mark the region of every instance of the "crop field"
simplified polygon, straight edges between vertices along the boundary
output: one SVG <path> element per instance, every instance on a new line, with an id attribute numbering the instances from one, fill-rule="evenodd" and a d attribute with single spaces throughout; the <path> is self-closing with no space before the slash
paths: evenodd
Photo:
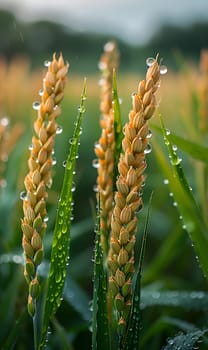
<path id="1" fill-rule="evenodd" d="M 119 50 L 114 42 L 108 42 L 101 52 L 97 72 L 86 77 L 75 71 L 67 58 L 57 53 L 44 62 L 42 67 L 32 68 L 32 61 L 26 57 L 15 57 L 9 61 L 0 57 L 0 259 L 0 348 L 5 350 L 14 349 L 115 350 L 188 350 L 195 349 L 204 350 L 208 348 L 208 326 L 207 322 L 208 300 L 207 284 L 208 280 L 208 154 L 207 150 L 208 134 L 208 52 L 204 49 L 197 64 L 179 57 L 176 69 L 172 70 L 165 58 L 156 55 L 138 63 L 143 69 L 133 73 L 119 72 Z"/>

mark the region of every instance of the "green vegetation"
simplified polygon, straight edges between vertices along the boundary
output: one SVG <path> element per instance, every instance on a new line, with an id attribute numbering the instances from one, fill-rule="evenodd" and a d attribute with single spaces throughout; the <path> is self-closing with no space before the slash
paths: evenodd
<path id="1" fill-rule="evenodd" d="M 47 340 L 47 349 L 105 349 L 118 350 L 136 349 L 142 350 L 155 349 L 174 350 L 207 349 L 208 343 L 207 311 L 208 307 L 207 277 L 208 273 L 207 253 L 208 249 L 207 214 L 207 132 L 199 127 L 202 116 L 201 109 L 204 96 L 199 88 L 201 76 L 205 73 L 181 58 L 177 73 L 171 72 L 161 81 L 160 117 L 156 111 L 150 125 L 153 135 L 151 139 L 152 153 L 149 145 L 146 153 L 147 163 L 143 193 L 143 209 L 137 213 L 139 227 L 136 232 L 135 257 L 135 272 L 133 276 L 132 303 L 126 325 L 120 323 L 118 329 L 117 316 L 123 321 L 121 304 L 117 296 L 115 313 L 109 312 L 112 306 L 108 298 L 108 273 L 101 243 L 100 214 L 101 210 L 100 197 L 93 192 L 96 181 L 96 172 L 91 165 L 94 158 L 94 142 L 100 138 L 98 73 L 89 75 L 83 86 L 82 70 L 77 74 L 69 54 L 70 69 L 60 118 L 55 149 L 52 187 L 48 190 L 47 209 L 47 230 L 43 240 L 45 253 L 44 261 L 39 268 L 41 290 L 37 303 L 36 316 L 32 320 L 27 311 L 27 284 L 23 276 L 24 264 L 21 244 L 22 236 L 20 219 L 22 215 L 22 202 L 18 195 L 23 190 L 29 152 L 27 148 L 31 142 L 32 130 L 35 114 L 31 107 L 33 101 L 37 100 L 43 74 L 35 66 L 30 69 L 30 61 L 24 58 L 12 59 L 13 53 L 8 49 L 5 53 L 11 60 L 0 60 L 1 107 L 0 132 L 0 182 L 1 186 L 0 201 L 1 236 L 0 255 L 0 323 L 0 348 L 5 349 L 43 349 Z M 123 131 L 131 105 L 131 93 L 138 88 L 138 82 L 141 77 L 121 69 L 113 79 L 113 104 L 115 111 L 116 162 L 118 162 Z M 21 134 L 10 148 L 12 129 L 18 123 L 21 127 Z M 45 52 L 37 50 L 37 62 L 53 49 L 53 45 Z M 89 66 L 94 64 L 97 58 L 88 56 Z M 100 54 L 100 40 L 95 39 L 98 55 Z M 118 259 L 125 260 L 124 245 Z M 127 296 L 126 283 L 119 289 Z M 130 58 L 138 50 L 128 48 Z M 8 14 L 4 22 L 15 19 Z M 141 84 L 139 92 L 143 99 L 142 88 Z M 120 106 L 119 97 L 122 97 L 123 102 Z M 139 66 L 144 66 L 139 57 Z M 152 136 L 148 130 L 148 139 Z M 117 179 L 117 168 L 114 184 Z"/>

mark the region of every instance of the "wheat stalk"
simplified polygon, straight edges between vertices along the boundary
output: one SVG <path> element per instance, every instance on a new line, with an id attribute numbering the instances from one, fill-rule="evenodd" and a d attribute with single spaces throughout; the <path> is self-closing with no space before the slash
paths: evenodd
<path id="1" fill-rule="evenodd" d="M 118 324 L 121 329 L 125 328 L 132 302 L 132 279 L 134 271 L 134 248 L 136 239 L 135 235 L 137 227 L 137 213 L 142 206 L 142 202 L 141 193 L 144 182 L 144 177 L 143 173 L 146 168 L 145 154 L 150 152 L 149 139 L 149 125 L 148 120 L 152 117 L 157 105 L 155 94 L 160 82 L 160 67 L 156 59 L 152 59 L 151 64 L 146 73 L 146 79 L 141 81 L 138 87 L 138 91 L 132 95 L 132 109 L 129 114 L 129 119 L 124 128 L 124 138 L 122 142 L 123 152 L 120 157 L 118 166 L 119 174 L 116 185 L 117 189 L 115 196 L 115 206 L 112 213 L 110 248 L 108 259 L 108 264 L 110 273 L 109 282 L 109 289 L 115 301 L 115 306 L 118 313 Z"/>
<path id="2" fill-rule="evenodd" d="M 51 173 L 52 163 L 52 155 L 57 127 L 56 119 L 61 113 L 60 103 L 64 96 L 64 91 L 66 80 L 66 76 L 69 64 L 65 64 L 61 54 L 57 60 L 55 53 L 52 61 L 48 66 L 48 70 L 43 81 L 43 89 L 41 95 L 41 103 L 34 102 L 34 108 L 37 109 L 37 118 L 34 124 L 35 135 L 32 139 L 32 146 L 30 152 L 30 156 L 28 161 L 29 171 L 25 178 L 24 182 L 26 191 L 22 196 L 24 217 L 21 221 L 21 225 L 23 234 L 22 242 L 25 258 L 25 262 L 24 275 L 29 286 L 28 307 L 29 313 L 33 316 L 35 312 L 35 302 L 38 296 L 39 290 L 39 283 L 37 269 L 43 259 L 44 252 L 42 239 L 46 229 L 46 202 L 47 194 L 46 187 L 50 187 L 52 183 Z"/>
<path id="3" fill-rule="evenodd" d="M 96 166 L 98 167 L 97 188 L 100 197 L 101 219 L 100 217 L 101 238 L 101 242 L 104 253 L 107 255 L 109 247 L 110 219 L 112 214 L 113 198 L 113 184 L 114 162 L 114 150 L 115 146 L 114 133 L 114 116 L 112 99 L 112 81 L 113 69 L 117 68 L 118 64 L 118 51 L 115 42 L 108 42 L 104 47 L 104 52 L 99 63 L 99 66 L 102 72 L 101 87 L 101 95 L 100 110 L 102 114 L 100 122 L 102 130 L 101 136 L 95 146 L 95 153 L 98 158 L 98 164 L 96 161 Z"/>

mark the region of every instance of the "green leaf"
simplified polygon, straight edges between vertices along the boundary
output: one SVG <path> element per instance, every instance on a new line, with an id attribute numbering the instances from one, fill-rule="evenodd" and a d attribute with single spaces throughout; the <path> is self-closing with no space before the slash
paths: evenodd
<path id="1" fill-rule="evenodd" d="M 43 318 L 43 325 L 42 329 L 41 342 L 38 349 L 44 349 L 45 345 L 45 340 L 50 319 L 60 306 L 65 280 L 69 256 L 70 236 L 72 197 L 74 189 L 73 181 L 76 158 L 78 152 L 82 121 L 83 115 L 85 111 L 84 102 L 86 98 L 86 80 L 84 83 L 84 87 L 76 123 L 69 153 L 66 163 L 65 173 L 61 193 L 56 219 L 53 242 L 52 245 L 51 259 L 47 290 Z"/>
<path id="2" fill-rule="evenodd" d="M 113 72 L 113 100 L 114 120 L 114 127 L 115 147 L 115 154 L 114 173 L 114 184 L 115 184 L 118 173 L 118 164 L 121 152 L 122 152 L 122 140 L 123 136 L 122 129 L 123 128 L 121 118 L 120 104 L 119 101 L 117 86 L 116 73 L 115 69 Z"/>
<path id="3" fill-rule="evenodd" d="M 128 325 L 127 331 L 122 340 L 122 344 L 121 348 L 125 350 L 137 350 L 139 346 L 140 326 L 141 321 L 140 302 L 141 284 L 142 272 L 142 268 L 144 259 L 146 244 L 148 229 L 148 225 L 150 213 L 150 209 L 152 200 L 152 195 L 151 193 L 147 214 L 144 231 L 142 239 L 138 267 L 136 275 L 136 282 L 133 294 L 133 298 L 132 309 L 129 316 Z"/>
<path id="4" fill-rule="evenodd" d="M 208 163 L 208 148 L 202 145 L 183 138 L 183 137 L 177 135 L 171 132 L 171 133 L 169 136 L 169 138 L 173 144 L 177 145 L 180 149 L 188 154 L 193 158 L 197 160 L 199 160 Z M 154 125 L 154 128 L 159 131 L 162 132 L 162 131 L 158 126 Z"/>
<path id="5" fill-rule="evenodd" d="M 170 165 L 166 160 L 158 144 L 156 148 L 156 153 L 161 169 L 165 175 L 168 181 L 170 189 L 174 196 L 175 203 L 183 219 L 184 228 L 186 229 L 189 234 L 190 238 L 192 242 L 197 255 L 197 258 L 204 274 L 208 280 L 208 261 L 207 257 L 208 245 L 208 241 L 207 228 L 202 215 L 199 209 L 185 175 L 182 167 L 181 160 L 174 149 L 170 138 L 169 132 L 167 133 L 161 118 L 162 129 L 163 133 L 163 137 L 168 150 L 170 161 Z"/>
<path id="6" fill-rule="evenodd" d="M 106 274 L 104 270 L 103 261 L 103 253 L 100 240 L 100 205 L 98 202 L 97 225 L 96 235 L 95 242 L 94 269 L 93 299 L 93 304 L 92 302 L 93 310 L 92 333 L 92 350 L 103 350 L 110 349 L 109 328 L 108 324 L 107 301 L 107 278 Z"/>
<path id="7" fill-rule="evenodd" d="M 180 333 L 173 338 L 169 338 L 167 341 L 168 344 L 164 347 L 164 350 L 179 350 L 177 349 L 189 350 L 193 349 L 193 348 L 196 343 L 207 331 L 208 330 L 200 330 L 196 329 L 195 331 L 191 331 L 186 333 L 187 334 L 181 333 Z"/>

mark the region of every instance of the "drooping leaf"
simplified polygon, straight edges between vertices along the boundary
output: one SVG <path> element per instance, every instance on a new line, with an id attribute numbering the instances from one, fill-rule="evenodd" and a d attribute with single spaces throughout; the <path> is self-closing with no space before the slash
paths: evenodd
<path id="1" fill-rule="evenodd" d="M 108 322 L 107 305 L 107 277 L 104 269 L 103 262 L 103 253 L 100 240 L 100 205 L 98 200 L 97 226 L 95 242 L 94 267 L 93 295 L 93 300 L 92 305 L 93 309 L 92 330 L 92 350 L 103 350 L 110 349 L 109 328 Z"/>
<path id="2" fill-rule="evenodd" d="M 70 236 L 70 232 L 72 208 L 72 198 L 74 189 L 74 185 L 73 181 L 75 164 L 79 146 L 79 142 L 81 131 L 82 120 L 85 109 L 84 105 L 86 97 L 86 80 L 84 83 L 84 87 L 76 123 L 72 139 L 71 140 L 71 145 L 65 168 L 65 173 L 58 208 L 55 225 L 50 264 L 50 269 L 44 309 L 41 341 L 38 349 L 44 349 L 45 345 L 45 340 L 50 319 L 60 305 L 65 281 L 68 261 L 69 257 Z"/>
<path id="3" fill-rule="evenodd" d="M 193 158 L 197 160 L 204 161 L 202 162 L 208 163 L 208 156 L 207 147 L 206 147 L 201 144 L 194 142 L 193 142 L 182 137 L 171 132 L 169 136 L 169 138 L 173 144 L 180 148 L 180 149 L 188 154 Z M 162 132 L 162 131 L 158 126 L 154 125 L 154 128 L 159 131 Z"/>
<path id="4" fill-rule="evenodd" d="M 156 155 L 161 169 L 165 175 L 169 185 L 170 189 L 174 196 L 175 203 L 183 219 L 184 228 L 186 229 L 189 234 L 190 238 L 192 242 L 198 258 L 199 263 L 206 278 L 208 278 L 208 262 L 207 258 L 208 244 L 208 239 L 207 228 L 202 215 L 199 209 L 194 197 L 191 189 L 184 173 L 181 160 L 178 156 L 176 152 L 170 139 L 169 134 L 165 128 L 162 121 L 162 126 L 163 136 L 165 143 L 167 147 L 170 159 L 170 164 L 165 158 L 161 149 L 159 145 L 157 145 L 156 150 Z"/>

